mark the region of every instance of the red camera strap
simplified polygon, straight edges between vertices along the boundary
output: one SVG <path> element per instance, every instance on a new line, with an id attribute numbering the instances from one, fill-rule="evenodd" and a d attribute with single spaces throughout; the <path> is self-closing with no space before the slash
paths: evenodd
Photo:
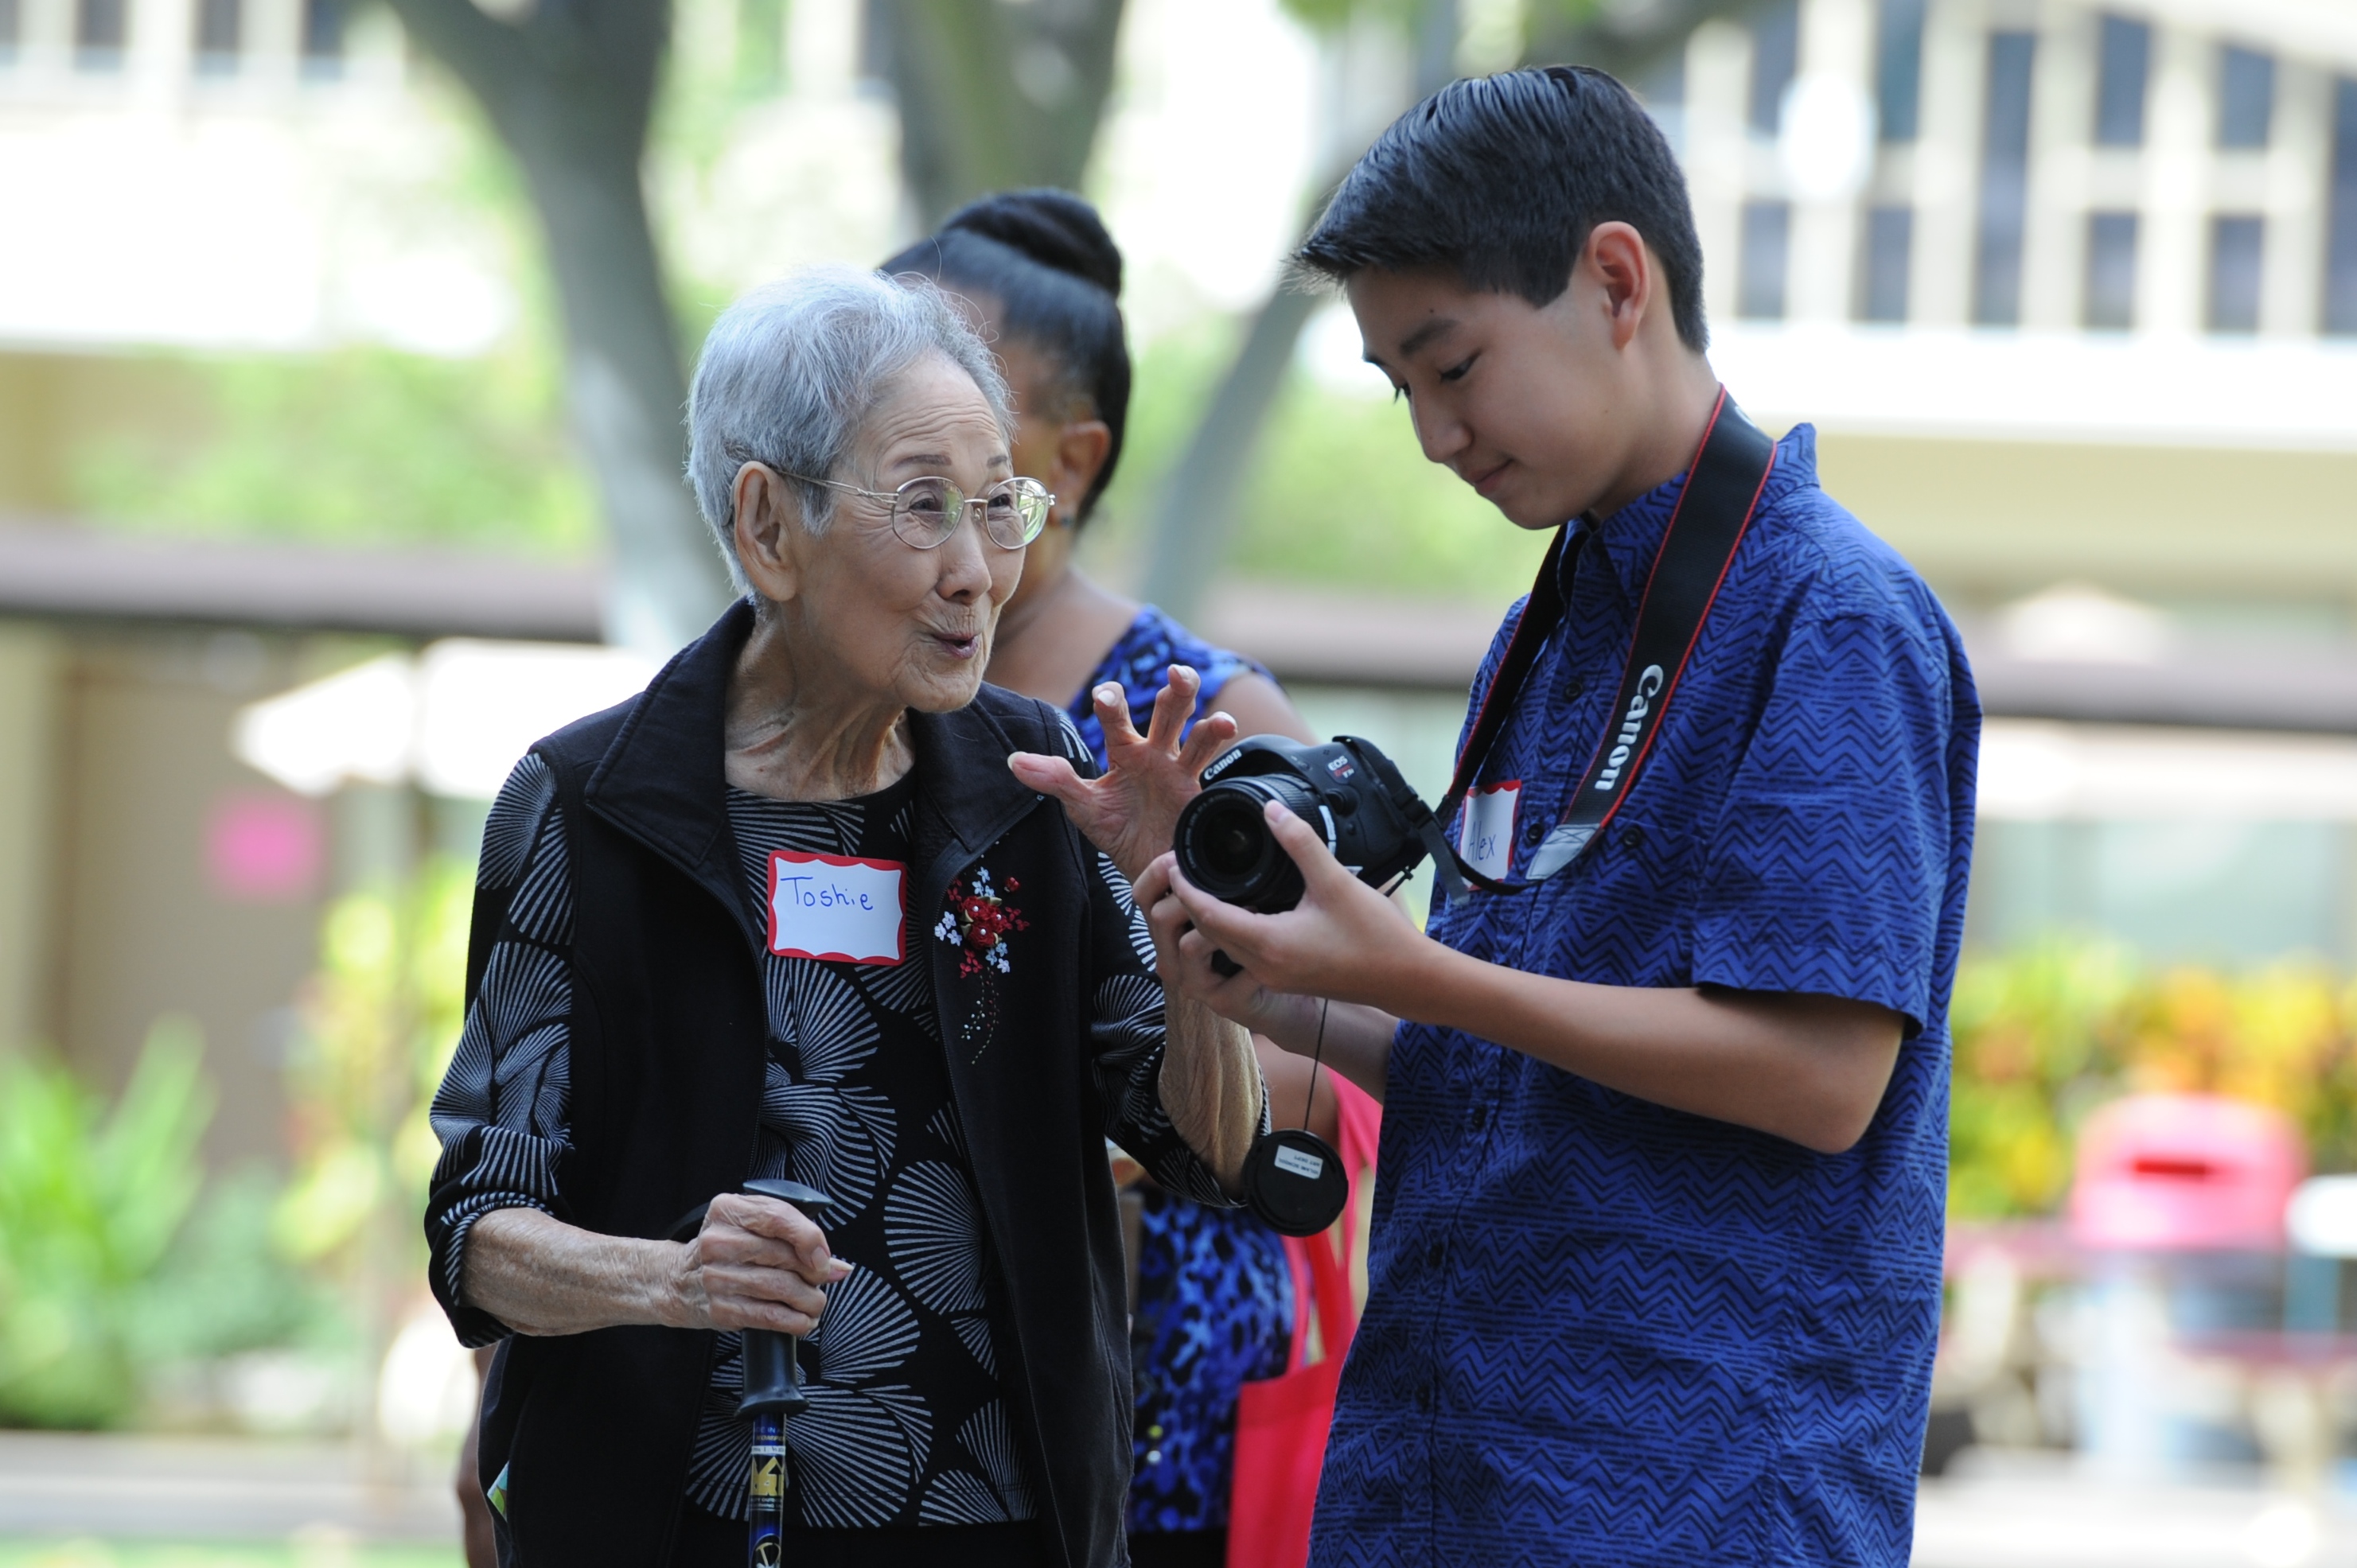
<path id="1" fill-rule="evenodd" d="M 1449 897 L 1461 897 L 1464 889 L 1450 871 L 1488 892 L 1523 892 L 1576 862 L 1618 811 L 1642 767 L 1737 551 L 1750 524 L 1776 456 L 1774 443 L 1742 414 L 1722 388 L 1650 571 L 1609 727 L 1563 817 L 1534 854 L 1524 880 L 1505 883 L 1468 867 L 1453 844 L 1436 869 Z M 1496 673 L 1483 697 L 1450 786 L 1434 815 L 1442 825 L 1458 813 L 1507 721 L 1545 643 L 1566 615 L 1582 550 L 1564 560 L 1572 531 L 1566 526 L 1551 544 Z"/>

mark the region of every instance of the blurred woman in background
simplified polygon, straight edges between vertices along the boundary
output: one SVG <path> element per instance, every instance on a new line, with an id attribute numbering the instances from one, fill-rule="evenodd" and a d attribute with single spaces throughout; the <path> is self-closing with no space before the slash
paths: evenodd
<path id="1" fill-rule="evenodd" d="M 888 260 L 883 272 L 923 274 L 962 300 L 1002 361 L 1017 398 L 1016 471 L 1038 478 L 1057 499 L 1045 532 L 1028 547 L 1021 583 L 1002 611 L 987 677 L 992 683 L 1065 707 L 1102 768 L 1111 747 L 1135 743 L 1135 728 L 1178 664 L 1195 672 L 1194 716 L 1224 710 L 1243 734 L 1315 737 L 1265 669 L 1245 656 L 1209 645 L 1163 613 L 1094 583 L 1072 561 L 1077 541 L 1122 456 L 1132 376 L 1120 307 L 1123 259 L 1092 207 L 1070 192 L 1038 188 L 989 196 L 954 213 L 937 232 Z M 1294 1285 L 1279 1235 L 1243 1209 L 1212 1209 L 1145 1180 L 1133 1337 L 1136 1466 L 1127 1517 L 1132 1560 L 1140 1568 L 1224 1561 L 1238 1386 L 1285 1372 L 1295 1318 Z M 1311 1089 L 1308 1064 L 1256 1041 L 1275 1113 L 1289 1122 Z M 1330 1141 L 1336 1136 L 1333 1078 L 1320 1078 L 1311 1125 Z"/>

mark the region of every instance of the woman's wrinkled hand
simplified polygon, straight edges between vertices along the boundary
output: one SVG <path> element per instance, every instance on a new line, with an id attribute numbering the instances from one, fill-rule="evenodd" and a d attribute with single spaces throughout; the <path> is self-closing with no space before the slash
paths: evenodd
<path id="1" fill-rule="evenodd" d="M 1121 685 L 1108 682 L 1093 689 L 1092 699 L 1105 738 L 1108 769 L 1097 779 L 1083 779 L 1063 757 L 1019 752 L 1010 757 L 1009 767 L 1028 787 L 1060 800 L 1074 825 L 1135 882 L 1157 855 L 1170 849 L 1178 814 L 1200 789 L 1199 774 L 1235 739 L 1236 722 L 1223 712 L 1206 715 L 1187 730 L 1201 682 L 1196 671 L 1174 663 L 1153 706 L 1146 734 L 1136 731 Z"/>
<path id="2" fill-rule="evenodd" d="M 675 1326 L 723 1329 L 759 1328 L 803 1337 L 813 1331 L 826 1303 L 824 1288 L 851 1273 L 851 1265 L 833 1256 L 822 1231 L 806 1215 L 782 1201 L 753 1195 L 724 1194 L 713 1198 L 697 1236 L 680 1249 L 670 1292 L 675 1310 L 664 1316 Z"/>

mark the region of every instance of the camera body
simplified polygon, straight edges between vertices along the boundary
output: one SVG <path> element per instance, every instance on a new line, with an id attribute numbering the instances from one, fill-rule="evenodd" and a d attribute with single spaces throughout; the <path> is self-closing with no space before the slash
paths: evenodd
<path id="1" fill-rule="evenodd" d="M 1344 866 L 1372 886 L 1385 889 L 1424 859 L 1433 814 L 1383 752 L 1363 739 L 1343 735 L 1322 746 L 1265 734 L 1243 739 L 1211 763 L 1200 775 L 1201 792 L 1181 811 L 1173 839 L 1178 867 L 1191 885 L 1222 900 L 1264 913 L 1282 912 L 1297 905 L 1305 890 L 1299 870 L 1271 832 L 1262 812 L 1274 800 L 1310 825 Z"/>

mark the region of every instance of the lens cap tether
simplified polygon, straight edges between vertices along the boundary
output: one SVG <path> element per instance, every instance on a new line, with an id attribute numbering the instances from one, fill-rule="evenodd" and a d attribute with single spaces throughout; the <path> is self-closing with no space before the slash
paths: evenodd
<path id="1" fill-rule="evenodd" d="M 1303 1127 L 1279 1129 L 1256 1139 L 1244 1162 L 1242 1179 L 1246 1207 L 1280 1234 L 1299 1238 L 1318 1234 L 1331 1227 L 1348 1204 L 1349 1176 L 1335 1150 L 1308 1129 L 1322 1054 L 1327 1004 L 1322 1004 L 1308 1093 L 1305 1101 Z"/>

